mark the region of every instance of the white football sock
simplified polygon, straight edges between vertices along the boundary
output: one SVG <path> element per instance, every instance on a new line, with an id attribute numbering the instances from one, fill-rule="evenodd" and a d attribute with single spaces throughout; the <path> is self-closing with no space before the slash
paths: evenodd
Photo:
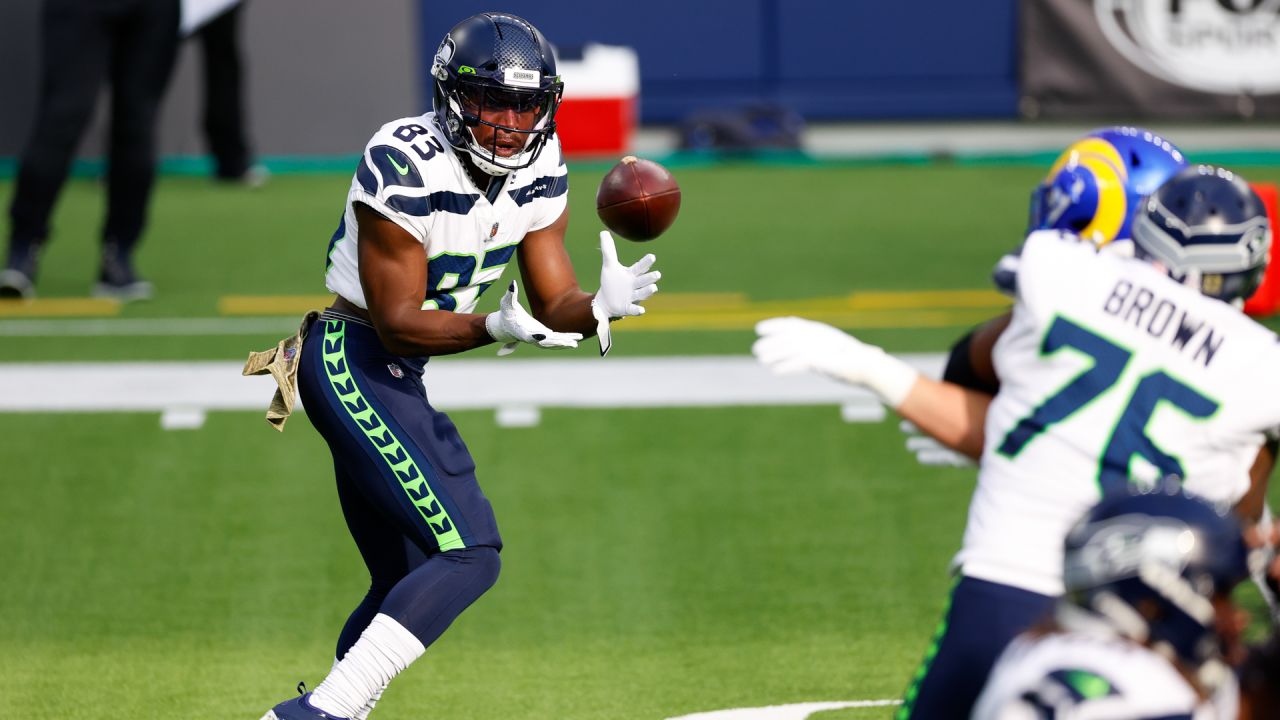
<path id="1" fill-rule="evenodd" d="M 414 635 L 392 618 L 380 613 L 372 621 L 341 661 L 337 662 L 326 679 L 311 693 L 310 704 L 327 713 L 353 719 L 366 716 L 391 680 L 425 652 L 425 647 Z"/>
<path id="2" fill-rule="evenodd" d="M 387 686 L 385 683 L 382 687 L 377 690 L 366 706 L 350 718 L 350 720 L 366 720 L 380 699 Z M 336 667 L 340 660 L 335 657 L 331 670 Z"/>

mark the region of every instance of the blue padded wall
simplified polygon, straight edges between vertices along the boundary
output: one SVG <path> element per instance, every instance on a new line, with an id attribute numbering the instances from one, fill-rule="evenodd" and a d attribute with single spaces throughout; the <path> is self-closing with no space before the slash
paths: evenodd
<path id="1" fill-rule="evenodd" d="M 1017 101 L 1016 0 L 972 0 L 963 3 L 899 0 L 653 0 L 642 2 L 572 2 L 568 0 L 510 1 L 499 8 L 530 19 L 559 47 L 570 48 L 589 42 L 630 45 L 639 52 L 642 77 L 642 121 L 651 123 L 676 122 L 694 110 L 765 101 L 782 102 L 811 120 L 965 118 L 1015 117 Z M 497 9 L 494 3 L 465 0 L 448 3 L 422 1 L 421 14 L 423 68 L 450 27 L 471 13 Z M 424 96 L 430 98 L 425 70 L 421 72 Z"/>

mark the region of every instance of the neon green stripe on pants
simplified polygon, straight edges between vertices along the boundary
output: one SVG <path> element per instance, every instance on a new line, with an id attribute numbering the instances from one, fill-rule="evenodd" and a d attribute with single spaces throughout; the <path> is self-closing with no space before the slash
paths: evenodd
<path id="1" fill-rule="evenodd" d="M 440 550 L 444 551 L 466 547 L 455 525 L 427 482 L 427 478 L 403 445 L 364 397 L 350 370 L 345 351 L 345 322 L 329 320 L 325 322 L 323 359 L 328 380 L 345 410 L 378 452 L 399 481 L 402 488 L 431 530 Z"/>

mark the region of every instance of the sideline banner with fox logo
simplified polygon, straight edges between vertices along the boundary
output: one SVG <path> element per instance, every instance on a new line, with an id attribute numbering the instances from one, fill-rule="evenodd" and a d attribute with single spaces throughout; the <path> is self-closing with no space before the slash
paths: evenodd
<path id="1" fill-rule="evenodd" d="M 1228 118 L 1280 118 L 1280 0 L 1022 0 L 1020 7 L 1020 113 L 1026 117 L 1081 118 L 1143 117 L 1195 119 Z"/>

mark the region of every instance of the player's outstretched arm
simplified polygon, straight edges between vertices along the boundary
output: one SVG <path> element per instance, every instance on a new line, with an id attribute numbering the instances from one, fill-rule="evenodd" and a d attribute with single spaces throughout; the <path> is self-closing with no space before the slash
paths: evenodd
<path id="1" fill-rule="evenodd" d="M 878 395 L 881 401 L 947 446 L 975 459 L 981 455 L 986 410 L 990 402 L 990 396 L 955 385 L 927 378 L 907 364 L 876 346 L 864 343 L 832 326 L 800 318 L 770 318 L 757 324 L 758 339 L 751 350 L 762 364 L 779 374 L 816 372 L 846 383 L 865 387 Z"/>
<path id="2" fill-rule="evenodd" d="M 894 409 L 904 418 L 915 424 L 918 428 L 944 445 L 975 461 L 981 458 L 985 437 L 985 418 L 993 396 L 948 382 L 935 380 L 921 375 L 913 385 L 906 398 Z"/>
<path id="3" fill-rule="evenodd" d="M 949 382 L 994 396 L 999 390 L 999 379 L 994 369 L 993 356 L 994 344 L 1011 322 L 1011 313 L 1007 312 L 980 325 L 963 337 L 952 346 L 943 374 L 943 379 Z"/>
<path id="4" fill-rule="evenodd" d="M 941 378 L 945 381 L 993 397 L 999 390 L 999 379 L 996 374 L 992 357 L 994 345 L 1010 322 L 1012 313 L 1007 313 L 992 319 L 970 331 L 952 346 Z M 907 437 L 906 444 L 907 450 L 915 455 L 920 464 L 961 466 L 970 464 L 968 458 L 939 443 L 936 439 L 924 433 L 913 423 L 908 421 L 901 424 L 900 428 Z"/>
<path id="5" fill-rule="evenodd" d="M 568 221 L 567 206 L 557 220 L 545 228 L 526 234 L 519 247 L 517 257 L 531 313 L 539 321 L 558 331 L 580 333 L 587 337 L 595 331 L 591 313 L 591 295 L 581 290 L 564 242 Z"/>

